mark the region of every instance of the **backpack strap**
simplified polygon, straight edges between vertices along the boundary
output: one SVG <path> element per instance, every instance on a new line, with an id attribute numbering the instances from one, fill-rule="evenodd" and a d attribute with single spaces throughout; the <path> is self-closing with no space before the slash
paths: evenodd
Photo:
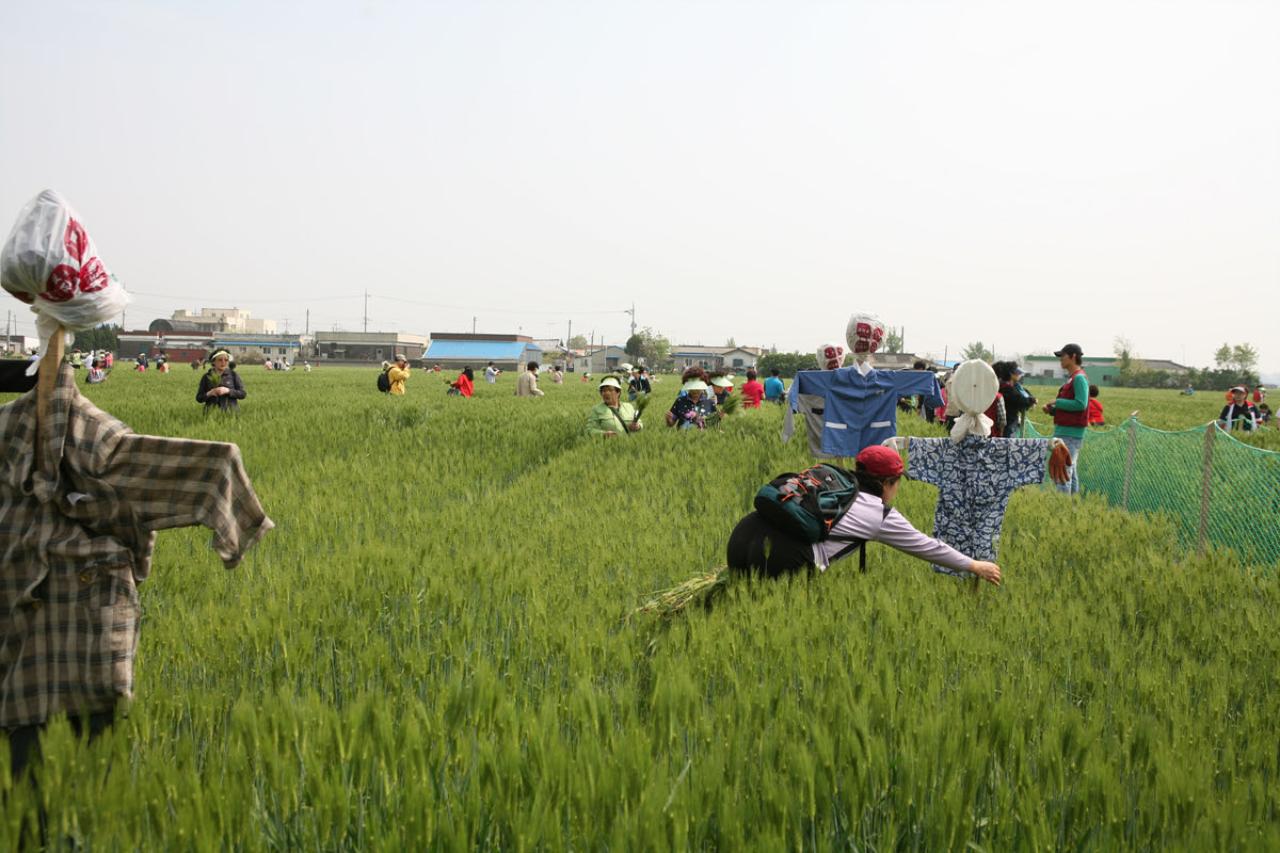
<path id="1" fill-rule="evenodd" d="M 829 535 L 826 540 L 854 543 L 848 548 L 842 549 L 832 558 L 831 563 L 839 559 L 856 547 L 859 551 L 859 569 L 861 573 L 866 573 L 866 549 L 867 539 L 859 537 L 849 537 L 834 535 Z M 892 508 L 885 506 L 882 513 L 882 523 Z"/>

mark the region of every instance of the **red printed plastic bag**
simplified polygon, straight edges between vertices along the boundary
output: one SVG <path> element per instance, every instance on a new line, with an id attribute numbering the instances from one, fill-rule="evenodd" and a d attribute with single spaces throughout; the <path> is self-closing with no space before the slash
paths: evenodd
<path id="1" fill-rule="evenodd" d="M 846 331 L 846 340 L 851 351 L 860 362 L 879 349 L 885 335 L 885 325 L 874 315 L 855 314 L 850 318 Z"/>
<path id="2" fill-rule="evenodd" d="M 817 348 L 816 354 L 817 356 L 818 370 L 834 370 L 843 366 L 846 350 L 845 345 L 838 343 L 827 343 Z"/>
<path id="3" fill-rule="evenodd" d="M 109 273 L 79 217 L 59 194 L 52 190 L 44 190 L 23 208 L 0 253 L 0 287 L 27 304 L 38 315 L 37 330 L 44 343 L 59 325 L 73 331 L 93 328 L 118 316 L 126 306 L 128 297 L 122 285 Z"/>

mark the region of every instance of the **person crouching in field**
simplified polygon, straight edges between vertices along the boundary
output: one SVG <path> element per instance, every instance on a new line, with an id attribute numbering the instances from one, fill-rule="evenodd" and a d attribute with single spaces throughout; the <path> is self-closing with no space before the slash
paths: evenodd
<path id="1" fill-rule="evenodd" d="M 446 382 L 449 386 L 448 394 L 453 395 L 458 395 L 469 398 L 472 397 L 474 388 L 474 375 L 472 370 L 469 366 L 465 366 L 457 379 L 451 383 Z"/>
<path id="2" fill-rule="evenodd" d="M 224 350 L 219 350 L 210 357 L 210 368 L 201 378 L 196 397 L 197 402 L 204 404 L 205 415 L 215 409 L 224 412 L 238 412 L 238 401 L 245 398 L 246 394 L 242 381 L 230 361 L 230 354 Z"/>
<path id="3" fill-rule="evenodd" d="M 589 412 L 586 428 L 589 435 L 610 438 L 622 433 L 636 432 L 643 428 L 634 404 L 621 401 L 622 383 L 615 377 L 607 376 L 600 382 L 598 389 L 602 400 Z"/>
<path id="4" fill-rule="evenodd" d="M 738 523 L 730 536 L 727 547 L 727 563 L 730 570 L 774 577 L 816 568 L 825 571 L 830 564 L 858 550 L 860 543 L 880 542 L 924 561 L 960 571 L 967 571 L 996 586 L 1001 584 L 1001 571 L 997 564 L 970 558 L 949 545 L 918 530 L 891 505 L 899 490 L 904 467 L 898 452 L 885 446 L 874 445 L 861 451 L 856 458 L 854 474 L 859 486 L 857 497 L 832 528 L 829 539 L 813 544 L 800 540 L 773 526 L 754 510 Z"/>

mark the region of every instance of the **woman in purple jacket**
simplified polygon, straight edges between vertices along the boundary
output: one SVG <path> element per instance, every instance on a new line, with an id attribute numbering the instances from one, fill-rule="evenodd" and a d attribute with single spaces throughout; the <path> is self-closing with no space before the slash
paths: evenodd
<path id="1" fill-rule="evenodd" d="M 880 542 L 928 562 L 959 570 L 966 570 L 997 586 L 1001 583 L 1001 571 L 997 564 L 970 558 L 948 545 L 919 531 L 891 505 L 897 494 L 904 469 L 898 452 L 888 447 L 874 445 L 861 451 L 856 458 L 855 474 L 859 484 L 859 493 L 855 501 L 832 528 L 831 538 L 815 544 L 802 541 L 774 528 L 754 511 L 739 522 L 730 537 L 727 550 L 728 565 L 731 570 L 752 572 L 771 577 L 816 567 L 824 571 L 833 562 L 855 551 L 859 544 L 848 539 Z"/>

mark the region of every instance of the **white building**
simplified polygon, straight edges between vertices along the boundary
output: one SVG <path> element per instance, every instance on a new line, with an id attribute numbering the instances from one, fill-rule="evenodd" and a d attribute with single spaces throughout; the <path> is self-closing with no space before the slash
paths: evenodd
<path id="1" fill-rule="evenodd" d="M 233 332 L 253 334 L 277 334 L 277 321 L 252 318 L 249 311 L 236 308 L 211 308 L 205 307 L 189 313 L 185 309 L 174 312 L 171 319 L 175 329 L 186 329 L 219 332 Z"/>
<path id="2" fill-rule="evenodd" d="M 759 347 L 712 347 L 682 344 L 671 346 L 671 354 L 676 370 L 680 371 L 697 366 L 710 371 L 723 370 L 744 370 L 755 365 L 766 350 Z"/>

